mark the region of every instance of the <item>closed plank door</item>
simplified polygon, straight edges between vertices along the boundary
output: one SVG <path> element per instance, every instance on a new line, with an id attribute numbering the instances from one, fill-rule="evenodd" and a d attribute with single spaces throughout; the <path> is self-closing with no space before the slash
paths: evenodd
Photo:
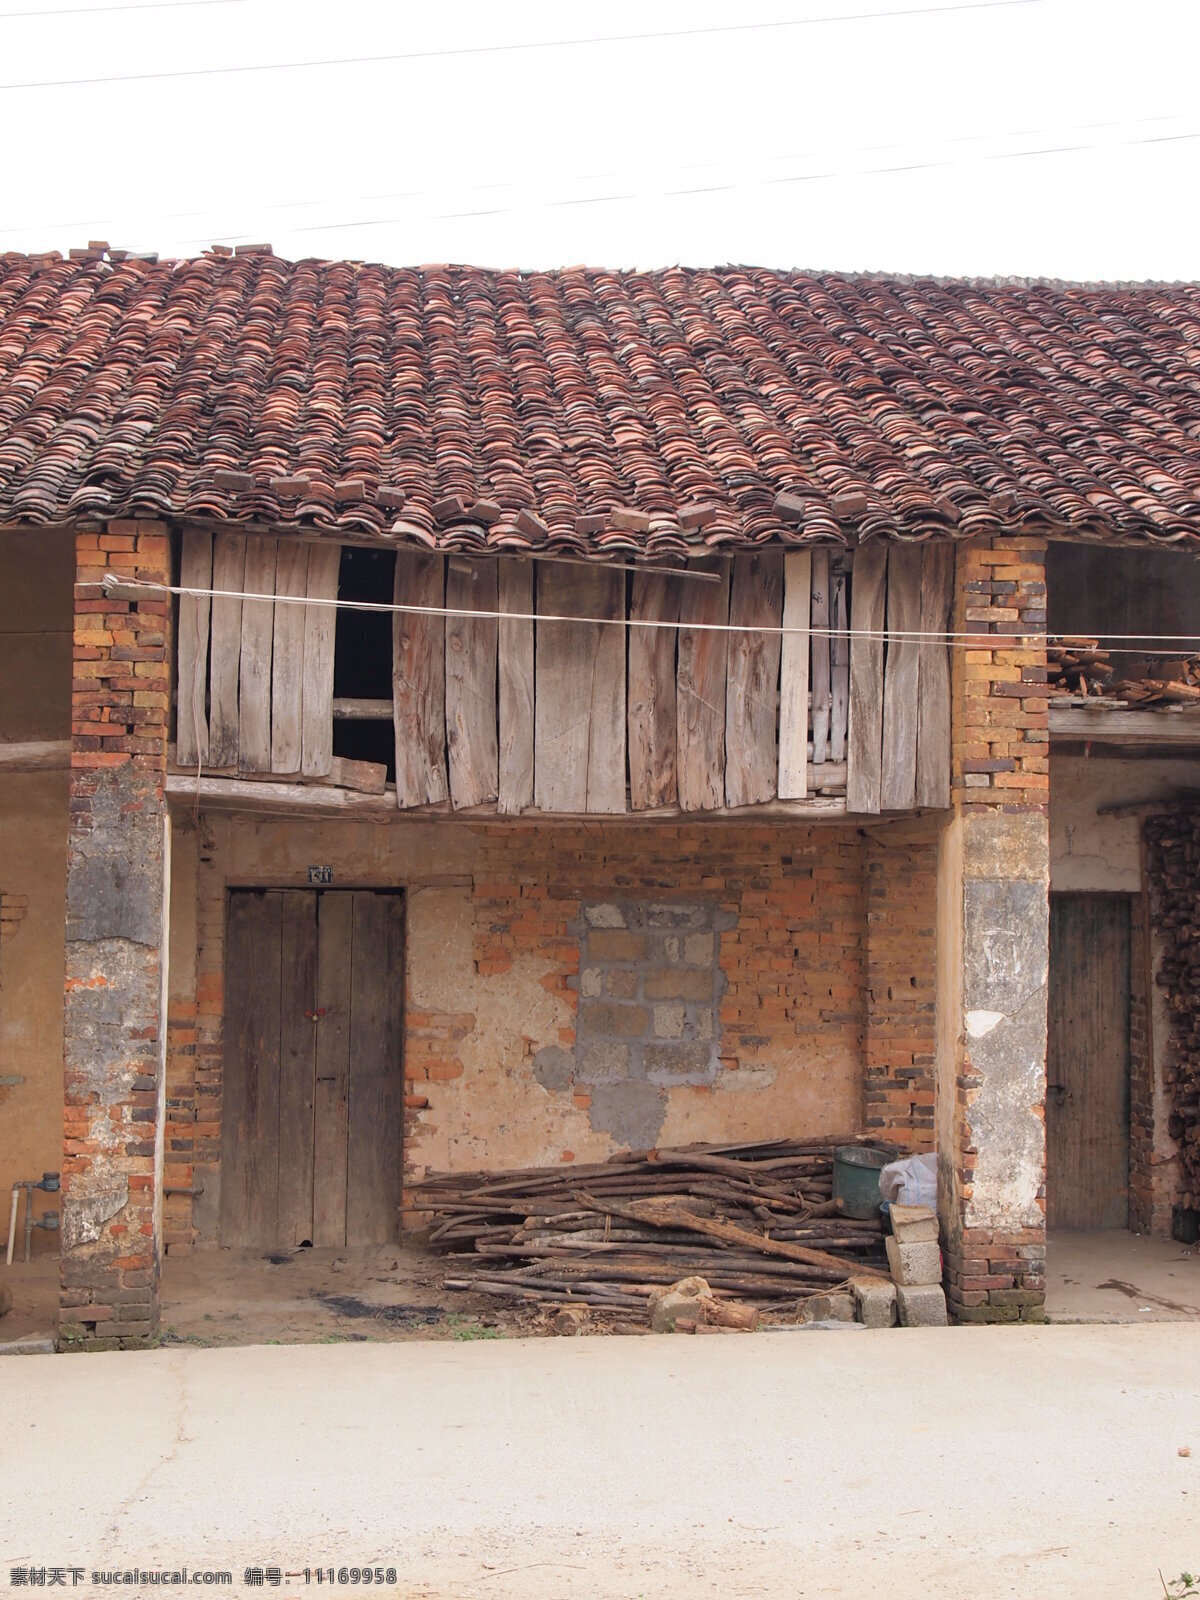
<path id="1" fill-rule="evenodd" d="M 1046 1113 L 1047 1167 L 1047 1219 L 1050 1226 L 1067 1229 L 1117 1229 L 1128 1225 L 1129 1127 L 1130 914 L 1127 898 L 1094 894 L 1059 894 L 1051 896 Z"/>
<path id="2" fill-rule="evenodd" d="M 287 1248 L 306 1243 L 329 1247 L 386 1242 L 397 1237 L 402 1165 L 403 899 L 394 892 L 232 891 L 228 918 L 220 1243 L 232 1247 Z"/>

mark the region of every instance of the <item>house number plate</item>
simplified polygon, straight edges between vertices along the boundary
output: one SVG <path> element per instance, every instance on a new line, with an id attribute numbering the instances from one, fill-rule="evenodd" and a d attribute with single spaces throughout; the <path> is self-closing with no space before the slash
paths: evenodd
<path id="1" fill-rule="evenodd" d="M 333 866 L 311 865 L 307 868 L 308 882 L 310 886 L 333 885 Z"/>

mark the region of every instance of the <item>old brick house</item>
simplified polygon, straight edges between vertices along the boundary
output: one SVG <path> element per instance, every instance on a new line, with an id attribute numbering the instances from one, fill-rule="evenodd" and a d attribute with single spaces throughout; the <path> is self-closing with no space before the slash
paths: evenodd
<path id="1" fill-rule="evenodd" d="M 1046 628 L 1137 640 L 1195 629 L 1200 508 L 1200 293 L 1191 289 L 946 284 L 744 270 L 533 274 L 282 261 L 265 252 L 164 263 L 93 250 L 76 259 L 0 257 L 0 1187 L 62 1165 L 62 1316 L 82 1338 L 136 1341 L 154 1330 L 162 1254 L 214 1245 L 351 1244 L 395 1236 L 406 1173 L 599 1158 L 620 1147 L 863 1128 L 906 1149 L 938 1148 L 951 1307 L 966 1320 L 1040 1317 L 1047 1206 L 1069 1225 L 1167 1227 L 1186 1194 L 1172 1158 L 1173 1023 L 1150 981 L 1165 947 L 1141 853 L 1140 812 L 1196 784 L 1197 721 L 1145 711 L 1054 706 L 1047 699 Z M 1065 1085 L 1046 1098 L 1051 902 L 1070 958 L 1049 986 L 1064 1075 L 1079 1017 L 1113 1001 L 1087 1041 L 1109 1099 Z"/>

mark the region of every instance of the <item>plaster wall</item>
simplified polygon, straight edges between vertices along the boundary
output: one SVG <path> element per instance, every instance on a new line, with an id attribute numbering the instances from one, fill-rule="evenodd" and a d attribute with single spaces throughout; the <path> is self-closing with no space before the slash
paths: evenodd
<path id="1" fill-rule="evenodd" d="M 1054 753 L 1050 765 L 1050 886 L 1052 891 L 1142 893 L 1142 886 L 1140 817 L 1101 815 L 1104 808 L 1169 798 L 1183 791 L 1200 789 L 1200 760 L 1125 758 L 1094 755 L 1089 757 Z"/>
<path id="2" fill-rule="evenodd" d="M 64 925 L 69 775 L 64 771 L 0 775 L 0 1205 L 0 1226 L 7 1226 L 7 1203 L 13 1182 L 61 1168 L 62 1152 Z M 66 740 L 70 735 L 71 645 L 74 550 L 72 537 L 38 530 L 0 533 L 0 741 Z M 58 1254 L 57 1235 L 35 1229 L 32 1246 L 36 1254 Z M 58 1208 L 57 1196 L 35 1193 L 34 1214 Z"/>

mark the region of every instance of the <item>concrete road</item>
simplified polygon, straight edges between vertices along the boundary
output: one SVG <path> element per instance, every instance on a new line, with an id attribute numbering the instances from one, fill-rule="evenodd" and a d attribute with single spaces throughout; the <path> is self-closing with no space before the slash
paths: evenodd
<path id="1" fill-rule="evenodd" d="M 400 1595 L 526 1600 L 592 1597 L 888 1596 L 890 1600 L 1011 1596 L 1135 1600 L 1163 1595 L 1159 1579 L 1200 1567 L 1200 1325 L 1158 1324 L 1142 1327 L 779 1333 L 721 1338 L 632 1338 L 247 1348 L 22 1358 L 0 1362 L 0 1587 L 16 1566 L 231 1569 L 237 1581 L 223 1593 L 317 1594 L 297 1578 L 268 1589 L 243 1585 L 244 1567 L 396 1566 Z M 116 1593 L 164 1593 L 141 1585 Z"/>

